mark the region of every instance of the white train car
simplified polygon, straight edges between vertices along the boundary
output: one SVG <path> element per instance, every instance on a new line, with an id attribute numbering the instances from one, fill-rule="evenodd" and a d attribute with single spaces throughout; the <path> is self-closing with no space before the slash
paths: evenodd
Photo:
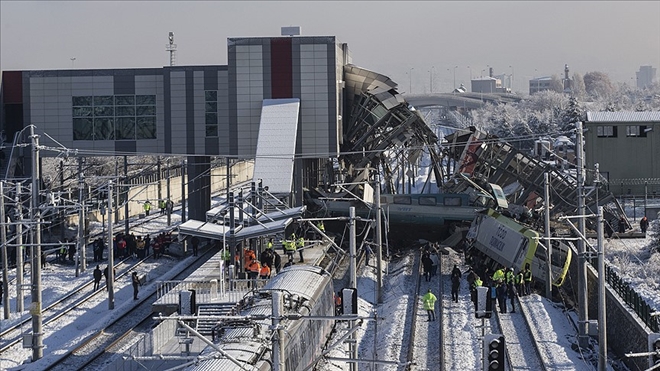
<path id="1" fill-rule="evenodd" d="M 215 346 L 237 361 L 241 366 L 212 347 L 208 347 L 201 353 L 197 364 L 187 369 L 197 371 L 228 371 L 249 370 L 268 371 L 272 370 L 272 341 L 274 334 L 270 317 L 272 313 L 272 292 L 280 291 L 284 300 L 284 315 L 301 315 L 303 319 L 284 319 L 279 323 L 284 335 L 281 341 L 283 350 L 285 369 L 289 371 L 302 370 L 312 364 L 321 353 L 325 343 L 331 332 L 334 324 L 333 320 L 305 320 L 304 316 L 334 316 L 334 306 L 332 277 L 328 272 L 319 267 L 307 265 L 294 265 L 284 269 L 270 280 L 266 286 L 242 300 L 239 314 L 246 318 L 239 320 L 225 320 L 218 327 L 214 342 Z"/>

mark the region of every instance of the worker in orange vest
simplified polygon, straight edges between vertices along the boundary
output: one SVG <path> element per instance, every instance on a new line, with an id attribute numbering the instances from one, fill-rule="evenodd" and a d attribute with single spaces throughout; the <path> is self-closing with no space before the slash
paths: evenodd
<path id="1" fill-rule="evenodd" d="M 252 260 L 256 259 L 256 255 L 255 255 L 254 251 L 246 248 L 245 250 L 244 248 L 244 265 L 245 267 L 249 267 Z"/>
<path id="2" fill-rule="evenodd" d="M 259 262 L 255 259 L 253 259 L 248 266 L 249 278 L 252 279 L 256 279 L 258 276 L 261 269 L 261 266 Z"/>
<path id="3" fill-rule="evenodd" d="M 259 273 L 261 279 L 268 279 L 270 278 L 271 272 L 269 265 L 265 263 L 261 268 L 261 269 Z"/>

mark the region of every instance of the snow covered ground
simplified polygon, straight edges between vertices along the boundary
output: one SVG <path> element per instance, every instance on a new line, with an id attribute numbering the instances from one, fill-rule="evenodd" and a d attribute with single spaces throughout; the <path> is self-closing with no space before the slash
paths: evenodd
<path id="1" fill-rule="evenodd" d="M 22 349 L 19 345 L 0 355 L 0 370 L 44 370 L 44 364 L 62 354 L 90 335 L 106 326 L 136 304 L 132 297 L 131 277 L 127 275 L 118 279 L 115 283 L 114 310 L 108 310 L 108 295 L 100 295 L 86 303 L 84 308 L 75 311 L 73 315 L 63 317 L 54 324 L 44 326 L 44 358 L 40 362 L 30 363 L 32 349 Z M 90 263 L 86 271 L 75 277 L 75 268 L 71 265 L 49 264 L 42 272 L 42 298 L 44 307 L 93 279 L 92 273 L 96 263 Z M 165 257 L 158 260 L 150 260 L 135 269 L 139 275 L 148 274 L 148 282 L 140 288 L 140 295 L 155 292 L 157 280 L 167 280 L 188 266 L 188 258 L 180 260 Z M 10 307 L 12 311 L 9 319 L 0 321 L 2 329 L 18 323 L 22 319 L 29 318 L 30 297 L 28 291 L 25 296 L 25 312 L 15 314 L 15 284 L 10 290 Z M 156 219 L 141 227 L 132 230 L 136 235 L 147 234 L 154 235 L 167 228 L 166 217 Z M 31 324 L 24 326 L 25 333 L 32 333 Z M 24 283 L 29 283 L 29 268 Z M 101 269 L 105 268 L 107 261 L 99 264 Z M 178 222 L 179 216 L 173 216 L 172 221 Z M 106 281 L 102 278 L 101 285 Z"/>
<path id="2" fill-rule="evenodd" d="M 440 322 L 443 326 L 445 368 L 449 370 L 472 370 L 481 368 L 480 320 L 476 320 L 467 292 L 467 284 L 463 281 L 462 294 L 458 304 L 447 300 L 450 291 L 445 287 L 441 289 L 438 275 L 430 283 L 422 282 L 421 290 L 432 289 L 440 299 L 437 314 L 444 316 L 442 321 L 426 322 L 426 314 L 421 308 L 421 303 L 411 303 L 418 275 L 413 271 L 411 254 L 390 262 L 384 277 L 383 303 L 376 305 L 376 274 L 374 266 L 362 267 L 359 272 L 358 283 L 360 315 L 383 318 L 379 321 L 365 320 L 357 333 L 359 359 L 387 361 L 394 363 L 404 362 L 409 346 L 406 319 L 411 317 L 413 305 L 418 305 L 416 340 L 414 347 L 414 370 L 438 370 L 440 355 Z M 647 302 L 656 310 L 660 308 L 660 255 L 657 251 L 660 226 L 660 221 L 653 221 L 645 239 L 607 240 L 605 246 L 606 258 Z M 132 305 L 130 283 L 125 279 L 117 283 L 114 311 L 107 310 L 107 296 L 93 303 L 76 318 L 45 328 L 45 354 L 55 353 L 51 357 L 73 347 L 76 342 L 106 325 Z M 565 312 L 561 307 L 538 296 L 526 298 L 531 318 L 537 318 L 539 336 L 544 339 L 546 360 L 566 360 L 572 369 L 594 369 L 589 363 L 573 350 L 571 345 L 576 343 L 576 334 L 568 318 L 575 314 Z M 43 304 L 51 302 L 65 293 L 91 279 L 93 265 L 79 277 L 74 277 L 74 267 L 54 264 L 47 267 L 43 274 Z M 17 349 L 0 354 L 0 370 L 38 370 L 44 368 L 38 363 L 20 365 L 30 359 L 31 350 Z M 184 261 L 158 266 L 150 264 L 140 268 L 141 272 L 151 271 L 152 281 L 140 290 L 144 291 L 155 290 L 155 277 L 161 280 L 177 271 L 181 265 L 188 264 Z M 136 234 L 154 233 L 166 227 L 166 218 L 162 217 L 135 231 Z M 349 370 L 348 364 L 340 360 L 323 361 L 320 369 L 324 371 Z M 368 361 L 359 365 L 365 370 L 401 370 L 404 365 L 377 365 Z M 448 255 L 443 260 L 442 273 L 447 275 L 453 264 L 462 264 L 457 255 Z M 329 353 L 330 357 L 347 358 L 346 344 Z M 10 319 L 1 321 L 2 329 L 18 321 L 19 315 L 13 312 Z M 173 226 L 179 222 L 179 215 L 172 215 Z M 500 331 L 491 319 L 491 332 Z M 29 309 L 29 292 L 25 304 Z M 16 305 L 11 301 L 12 312 Z M 13 290 L 9 296 L 16 298 Z"/>
<path id="3" fill-rule="evenodd" d="M 473 304 L 470 299 L 467 284 L 463 278 L 459 303 L 450 301 L 449 274 L 455 263 L 465 271 L 467 267 L 461 265 L 461 259 L 455 252 L 442 258 L 443 289 L 440 296 L 440 276 L 434 276 L 430 282 L 421 281 L 420 291 L 424 292 L 429 288 L 436 294 L 443 307 L 436 306 L 438 321 L 427 322 L 427 315 L 420 302 L 411 304 L 419 275 L 412 271 L 413 253 L 391 263 L 384 284 L 383 304 L 376 304 L 375 295 L 376 272 L 374 267 L 362 267 L 359 273 L 358 286 L 360 315 L 383 318 L 363 322 L 357 336 L 359 358 L 366 361 L 360 364 L 360 370 L 403 370 L 409 346 L 413 346 L 413 370 L 438 370 L 440 362 L 440 323 L 442 328 L 444 342 L 443 353 L 445 369 L 460 371 L 482 369 L 482 358 L 481 319 L 475 318 Z M 559 306 L 537 295 L 523 298 L 529 317 L 536 326 L 536 336 L 543 344 L 542 355 L 546 364 L 557 370 L 592 370 L 593 366 L 578 353 L 572 350 L 572 344 L 577 343 L 577 335 L 566 312 Z M 415 344 L 408 344 L 409 334 L 406 323 L 411 316 L 411 305 L 417 305 Z M 320 371 L 350 370 L 346 362 L 333 360 L 321 362 Z M 507 346 L 516 354 L 535 354 L 529 342 L 517 343 L 513 341 Z M 494 317 L 486 321 L 485 334 L 501 332 Z M 349 356 L 346 344 L 329 353 L 329 357 L 344 358 Z M 514 369 L 536 370 L 533 361 L 517 359 L 516 363 L 525 365 Z M 503 314 L 503 318 L 517 316 L 515 321 L 519 323 L 523 320 L 519 309 L 517 313 Z M 400 364 L 377 365 L 368 361 L 373 359 Z M 348 329 L 345 325 L 334 337 L 339 338 Z"/>

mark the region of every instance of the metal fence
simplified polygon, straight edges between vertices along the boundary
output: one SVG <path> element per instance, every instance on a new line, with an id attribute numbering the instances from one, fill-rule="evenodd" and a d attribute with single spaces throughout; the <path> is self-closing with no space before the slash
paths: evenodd
<path id="1" fill-rule="evenodd" d="M 660 328 L 659 319 L 657 315 L 652 315 L 654 312 L 653 308 L 626 282 L 620 277 L 619 277 L 611 266 L 605 265 L 605 275 L 606 281 L 623 300 L 638 316 L 646 325 L 650 328 L 651 332 L 659 332 Z M 597 265 L 592 260 L 592 266 L 597 267 Z"/>
<path id="2" fill-rule="evenodd" d="M 144 370 L 144 367 L 137 362 L 132 360 L 124 360 L 123 357 L 136 357 L 153 354 L 152 342 L 151 339 L 153 335 L 150 332 L 142 335 L 139 339 L 124 351 L 120 351 L 107 365 L 104 370 L 107 371 L 131 371 Z M 173 321 L 164 321 L 167 322 L 175 322 Z"/>
<path id="3" fill-rule="evenodd" d="M 162 281 L 157 283 L 157 296 L 156 303 L 166 305 L 179 305 L 179 293 L 183 291 L 195 291 L 195 303 L 232 302 L 236 303 L 241 300 L 245 294 L 254 288 L 262 288 L 269 281 L 266 279 L 233 279 L 229 280 L 193 281 Z"/>

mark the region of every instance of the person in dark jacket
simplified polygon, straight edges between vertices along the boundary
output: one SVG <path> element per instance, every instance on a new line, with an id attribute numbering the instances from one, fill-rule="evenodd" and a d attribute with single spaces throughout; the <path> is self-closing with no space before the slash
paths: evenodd
<path id="1" fill-rule="evenodd" d="M 640 228 L 642 232 L 642 233 L 646 233 L 649 224 L 648 220 L 646 216 L 644 216 L 640 221 Z"/>
<path id="2" fill-rule="evenodd" d="M 451 273 L 452 289 L 451 293 L 452 295 L 452 300 L 456 302 L 458 302 L 458 298 L 460 286 L 460 279 L 462 275 L 461 271 L 460 270 L 457 266 L 458 265 L 454 265 L 454 267 Z"/>
<path id="3" fill-rule="evenodd" d="M 132 281 L 133 291 L 134 300 L 138 300 L 138 287 L 142 285 L 141 284 L 138 276 L 136 272 L 133 272 L 131 277 Z"/>
<path id="4" fill-rule="evenodd" d="M 500 282 L 497 287 L 497 298 L 500 311 L 500 313 L 507 313 L 507 306 L 506 302 L 507 296 L 507 287 L 505 283 L 504 282 Z"/>
<path id="5" fill-rule="evenodd" d="M 198 254 L 198 249 L 200 242 L 199 238 L 196 236 L 195 236 L 191 239 L 191 243 L 193 252 L 193 256 L 197 256 Z"/>
<path id="6" fill-rule="evenodd" d="M 433 262 L 429 255 L 424 254 L 422 258 L 422 263 L 426 282 L 429 282 L 431 279 L 431 272 L 433 264 Z"/>
<path id="7" fill-rule="evenodd" d="M 96 291 L 99 287 L 100 281 L 102 277 L 102 273 L 98 264 L 93 272 L 94 282 L 93 291 Z"/>
<path id="8" fill-rule="evenodd" d="M 511 282 L 507 283 L 507 293 L 508 297 L 510 300 L 511 308 L 512 308 L 510 312 L 515 314 L 515 303 L 514 305 L 516 294 L 515 284 L 514 282 Z"/>
<path id="9" fill-rule="evenodd" d="M 280 273 L 282 266 L 281 260 L 281 256 L 279 255 L 275 249 L 273 249 L 273 256 L 274 266 L 276 270 L 276 273 Z"/>

